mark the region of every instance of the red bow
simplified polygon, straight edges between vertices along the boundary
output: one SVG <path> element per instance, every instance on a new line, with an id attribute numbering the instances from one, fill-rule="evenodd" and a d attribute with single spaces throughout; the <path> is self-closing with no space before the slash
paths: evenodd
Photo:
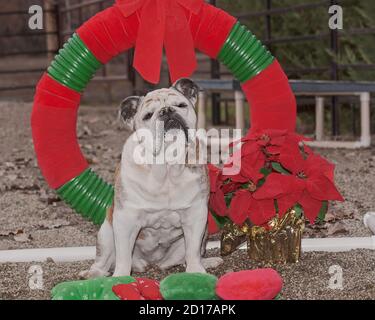
<path id="1" fill-rule="evenodd" d="M 173 82 L 182 77 L 190 76 L 195 70 L 197 65 L 194 48 L 194 43 L 188 23 L 186 10 L 195 14 L 198 14 L 205 0 L 116 0 L 117 5 L 125 16 L 126 18 L 139 10 L 140 16 L 140 24 L 135 49 L 134 67 L 146 80 L 152 83 L 158 83 L 160 79 L 160 73 L 163 50 L 163 45 L 165 49 L 171 77 Z"/>

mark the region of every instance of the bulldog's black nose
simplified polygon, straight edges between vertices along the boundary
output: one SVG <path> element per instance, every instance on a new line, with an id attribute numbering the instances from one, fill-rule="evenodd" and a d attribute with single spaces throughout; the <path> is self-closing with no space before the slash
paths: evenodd
<path id="1" fill-rule="evenodd" d="M 162 109 L 161 109 L 159 113 L 161 117 L 162 116 L 163 116 L 174 113 L 175 111 L 175 109 L 171 107 L 166 107 Z"/>

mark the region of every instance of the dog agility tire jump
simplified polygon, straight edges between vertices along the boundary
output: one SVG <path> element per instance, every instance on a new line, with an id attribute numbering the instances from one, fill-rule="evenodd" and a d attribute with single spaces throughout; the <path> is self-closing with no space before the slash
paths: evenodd
<path id="1" fill-rule="evenodd" d="M 100 12 L 82 25 L 71 38 L 67 41 L 37 85 L 31 121 L 34 144 L 39 165 L 43 175 L 51 188 L 55 189 L 60 197 L 76 211 L 96 224 L 100 224 L 104 221 L 107 209 L 113 204 L 114 188 L 91 170 L 79 146 L 76 133 L 77 113 L 83 91 L 98 69 L 117 55 L 133 47 L 136 47 L 135 67 L 147 81 L 157 83 L 160 75 L 155 75 L 154 64 L 147 66 L 147 54 L 160 43 L 153 43 L 153 35 L 143 36 L 156 31 L 149 29 L 150 25 L 160 23 L 166 39 L 161 39 L 161 53 L 164 44 L 168 60 L 172 81 L 182 77 L 189 77 L 193 71 L 185 67 L 184 52 L 179 52 L 178 42 L 191 43 L 195 48 L 213 59 L 217 59 L 225 65 L 240 82 L 251 109 L 251 130 L 255 131 L 270 128 L 294 131 L 296 122 L 296 102 L 285 74 L 277 61 L 255 36 L 232 16 L 224 11 L 199 0 L 191 0 L 187 1 L 171 0 L 171 8 L 167 8 L 164 20 L 151 21 L 147 20 L 147 14 L 158 1 L 137 1 L 144 4 L 134 8 L 122 4 L 133 1 L 118 0 L 113 6 Z M 184 37 L 174 36 L 179 27 L 185 33 Z M 149 41 L 151 50 L 145 50 Z M 177 48 L 167 44 L 175 42 Z M 184 28 L 185 24 L 188 28 L 188 33 Z"/>

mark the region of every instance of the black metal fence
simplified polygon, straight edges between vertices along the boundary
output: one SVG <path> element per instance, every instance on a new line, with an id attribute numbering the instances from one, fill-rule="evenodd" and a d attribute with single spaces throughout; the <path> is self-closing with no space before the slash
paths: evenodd
<path id="1" fill-rule="evenodd" d="M 26 27 L 29 15 L 27 6 L 24 10 L 0 11 L 0 19 L 3 23 L 7 23 L 7 18 L 10 24 L 14 20 L 24 21 L 25 25 L 22 31 L 11 32 L 4 32 L 0 33 L 0 41 L 2 49 L 0 51 L 0 79 L 2 80 L 0 84 L 0 91 L 11 91 L 27 89 L 33 89 L 35 86 L 35 80 L 45 69 L 46 63 L 39 62 L 47 59 L 48 54 L 54 54 L 57 50 L 48 50 L 46 44 L 46 38 L 49 36 L 58 36 L 58 31 L 34 30 L 30 30 Z M 43 10 L 44 19 L 49 15 L 57 16 L 57 6 L 55 7 Z M 30 57 L 38 59 L 38 63 L 27 63 Z M 35 49 L 30 49 L 32 43 Z M 28 78 L 32 81 L 27 82 Z M 13 79 L 13 81 L 4 81 Z M 19 81 L 19 79 L 24 80 L 26 81 Z M 10 25 L 8 29 L 12 29 Z M 24 61 L 25 63 L 20 63 Z"/>
<path id="2" fill-rule="evenodd" d="M 342 2 L 337 0 L 323 0 L 281 7 L 274 7 L 275 0 L 264 0 L 264 9 L 256 12 L 233 13 L 239 20 L 244 22 L 250 19 L 259 21 L 259 30 L 253 30 L 258 34 L 264 34 L 261 40 L 267 45 L 272 48 L 290 43 L 303 45 L 308 42 L 327 40 L 327 48 L 333 53 L 331 64 L 314 67 L 301 67 L 288 65 L 284 68 L 289 75 L 307 75 L 328 72 L 331 80 L 340 80 L 340 71 L 348 69 L 361 70 L 375 69 L 375 64 L 364 63 L 348 64 L 342 64 L 338 63 L 337 55 L 340 47 L 340 38 L 352 36 L 375 35 L 375 27 L 371 28 L 345 29 L 345 31 L 329 30 L 327 32 L 299 35 L 286 34 L 280 37 L 275 37 L 272 32 L 273 21 L 275 17 L 308 10 L 315 10 L 319 8 L 327 8 L 332 5 Z M 43 10 L 45 15 L 55 15 L 56 29 L 52 31 L 48 30 L 39 30 L 0 34 L 0 40 L 7 38 L 19 38 L 19 41 L 27 41 L 32 37 L 46 38 L 50 35 L 56 35 L 58 44 L 56 49 L 51 49 L 41 46 L 33 50 L 12 50 L 10 47 L 8 52 L 0 52 L 0 57 L 23 55 L 46 55 L 55 52 L 75 30 L 82 23 L 96 13 L 113 4 L 114 0 L 56 0 L 54 7 Z M 25 20 L 28 16 L 28 7 L 21 10 L 6 12 L 0 12 L 0 18 L 6 22 L 6 17 L 13 15 Z M 229 75 L 225 70 L 221 70 L 219 64 L 212 60 L 209 72 L 211 78 L 219 78 L 223 75 Z M 13 68 L 15 69 L 0 70 L 0 74 L 27 72 L 40 72 L 39 69 L 31 68 L 26 70 Z M 134 80 L 135 75 L 131 65 L 132 55 L 130 51 L 127 61 L 129 67 L 125 79 Z M 108 74 L 105 66 L 101 74 L 109 80 L 122 80 L 117 75 L 114 79 Z M 221 2 L 214 0 L 207 0 L 214 5 Z M 16 86 L 7 89 L 18 89 Z M 5 90 L 1 86 L 0 90 Z"/>

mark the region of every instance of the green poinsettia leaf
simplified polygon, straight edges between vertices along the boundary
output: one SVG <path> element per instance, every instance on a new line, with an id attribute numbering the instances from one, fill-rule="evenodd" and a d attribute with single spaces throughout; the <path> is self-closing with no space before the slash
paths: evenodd
<path id="1" fill-rule="evenodd" d="M 259 188 L 263 186 L 266 181 L 266 179 L 264 178 L 260 180 L 259 179 L 257 186 L 257 188 Z"/>
<path id="2" fill-rule="evenodd" d="M 279 213 L 279 209 L 278 205 L 277 200 L 274 200 L 274 205 L 277 215 Z"/>
<path id="3" fill-rule="evenodd" d="M 272 169 L 266 168 L 265 167 L 260 170 L 261 175 L 262 173 L 264 177 L 258 181 L 257 188 L 259 188 L 264 185 L 265 181 L 266 183 L 266 177 L 267 179 L 268 175 L 272 173 Z"/>
<path id="4" fill-rule="evenodd" d="M 260 173 L 264 175 L 264 179 L 265 178 L 270 174 L 272 173 L 272 169 L 264 167 L 260 169 Z"/>
<path id="5" fill-rule="evenodd" d="M 230 222 L 230 219 L 227 217 L 220 216 L 216 214 L 213 210 L 210 210 L 213 218 L 215 222 L 219 229 L 222 229 L 226 223 Z"/>
<path id="6" fill-rule="evenodd" d="M 234 195 L 234 193 L 229 193 L 228 195 L 227 193 L 224 197 L 227 208 L 229 208 L 231 202 Z"/>
<path id="7" fill-rule="evenodd" d="M 328 210 L 328 201 L 323 201 L 322 206 L 317 218 L 317 222 L 319 223 L 323 223 L 327 212 Z"/>
<path id="8" fill-rule="evenodd" d="M 288 171 L 284 168 L 283 168 L 281 164 L 276 162 L 272 162 L 271 164 L 273 169 L 274 170 L 279 173 L 283 174 L 290 175 L 290 172 Z"/>
<path id="9" fill-rule="evenodd" d="M 249 183 L 245 183 L 241 185 L 240 188 L 241 189 L 248 189 L 250 185 Z"/>
<path id="10" fill-rule="evenodd" d="M 298 218 L 301 218 L 303 214 L 303 209 L 301 205 L 297 204 L 298 205 L 295 205 L 293 209 L 294 209 L 295 213 Z"/>

